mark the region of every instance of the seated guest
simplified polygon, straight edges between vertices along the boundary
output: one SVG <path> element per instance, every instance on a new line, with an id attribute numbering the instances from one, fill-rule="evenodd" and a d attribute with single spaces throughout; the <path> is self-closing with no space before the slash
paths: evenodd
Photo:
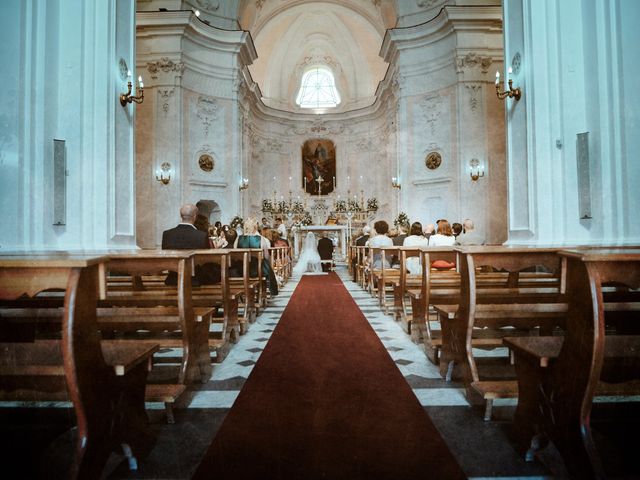
<path id="1" fill-rule="evenodd" d="M 423 231 L 422 226 L 420 222 L 415 222 L 411 225 L 410 234 L 404 241 L 403 246 L 408 247 L 429 247 L 429 240 L 422 235 Z M 409 257 L 406 262 L 406 270 L 411 274 L 422 274 L 420 257 Z"/>
<path id="2" fill-rule="evenodd" d="M 234 248 L 250 248 L 255 249 L 262 248 L 264 256 L 261 267 L 262 275 L 266 276 L 268 280 L 268 284 L 271 295 L 278 295 L 278 289 L 277 280 L 269 262 L 269 254 L 270 242 L 258 233 L 258 221 L 253 217 L 249 217 L 244 221 L 243 231 L 243 235 L 238 236 L 235 241 Z M 250 268 L 252 277 L 258 276 L 258 268 L 257 259 L 252 258 Z"/>
<path id="3" fill-rule="evenodd" d="M 260 227 L 261 229 L 266 228 L 271 228 L 271 226 L 266 217 L 264 217 L 261 219 L 261 223 Z"/>
<path id="4" fill-rule="evenodd" d="M 265 238 L 269 243 L 269 247 L 273 247 L 274 246 L 272 230 L 270 227 L 262 227 L 260 232 L 261 236 Z"/>
<path id="5" fill-rule="evenodd" d="M 357 246 L 365 246 L 367 241 L 369 240 L 371 228 L 369 226 L 365 226 L 362 230 L 362 235 L 358 237 L 357 238 L 355 242 L 356 247 Z"/>
<path id="6" fill-rule="evenodd" d="M 198 249 L 210 249 L 210 244 L 208 233 L 198 230 L 194 225 L 197 216 L 198 210 L 196 206 L 192 204 L 185 204 L 180 209 L 181 223 L 175 227 L 163 232 L 162 243 L 162 249 L 185 249 L 189 250 Z M 219 283 L 221 278 L 220 266 L 218 264 L 208 263 L 201 266 L 197 266 L 192 279 L 192 285 Z M 165 285 L 177 285 L 177 272 L 170 272 L 165 281 Z"/>
<path id="7" fill-rule="evenodd" d="M 388 222 L 381 220 L 374 223 L 374 230 L 376 234 L 374 237 L 369 239 L 367 243 L 369 247 L 375 248 L 384 247 L 389 247 L 393 246 L 392 240 L 386 235 L 389 229 Z M 382 266 L 381 254 L 374 254 L 372 268 L 381 268 Z M 389 260 L 385 258 L 385 268 L 390 268 Z"/>
<path id="8" fill-rule="evenodd" d="M 465 219 L 463 223 L 463 233 L 457 237 L 457 245 L 484 245 L 485 241 L 484 237 L 475 229 L 473 221 L 469 219 Z"/>
<path id="9" fill-rule="evenodd" d="M 427 224 L 424 228 L 423 235 L 428 241 L 435 232 L 435 226 L 432 224 Z"/>
<path id="10" fill-rule="evenodd" d="M 332 241 L 327 237 L 327 233 L 323 231 L 322 238 L 318 241 L 318 245 L 317 247 L 321 260 L 331 260 L 333 256 L 334 246 Z M 326 263 L 322 263 L 321 265 L 324 272 L 330 272 L 331 266 Z"/>
<path id="11" fill-rule="evenodd" d="M 388 236 L 392 239 L 393 246 L 402 246 L 405 238 L 407 237 L 405 230 L 402 226 L 398 226 L 390 229 Z M 399 256 L 394 254 L 391 260 L 391 264 L 394 268 L 399 266 Z"/>
<path id="12" fill-rule="evenodd" d="M 277 217 L 276 220 L 276 227 L 275 227 L 278 233 L 280 238 L 286 239 L 287 237 L 287 229 L 281 217 Z"/>
<path id="13" fill-rule="evenodd" d="M 463 230 L 463 228 L 462 224 L 456 222 L 451 225 L 452 231 L 453 234 L 456 239 L 460 235 Z"/>
<path id="14" fill-rule="evenodd" d="M 448 221 L 444 220 L 440 220 L 438 224 L 438 233 L 430 237 L 429 242 L 429 246 L 451 246 L 455 245 L 455 238 L 453 235 L 452 229 Z"/>

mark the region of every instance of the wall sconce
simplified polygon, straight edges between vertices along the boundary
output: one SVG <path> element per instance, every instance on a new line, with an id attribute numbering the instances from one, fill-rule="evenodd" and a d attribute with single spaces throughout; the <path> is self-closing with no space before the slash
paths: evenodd
<path id="1" fill-rule="evenodd" d="M 508 82 L 509 90 L 500 92 L 500 75 L 499 71 L 496 71 L 496 76 L 495 85 L 497 97 L 500 99 L 504 99 L 508 97 L 513 98 L 517 101 L 521 98 L 521 88 L 513 88 L 513 79 L 509 78 L 512 73 L 512 69 L 513 68 L 509 67 L 508 72 Z"/>
<path id="2" fill-rule="evenodd" d="M 171 172 L 172 174 L 171 163 L 165 162 L 161 164 L 160 168 L 156 170 L 156 180 L 160 182 L 165 185 L 169 184 L 171 179 Z"/>
<path id="3" fill-rule="evenodd" d="M 478 159 L 474 158 L 469 161 L 470 171 L 470 176 L 472 181 L 476 181 L 485 175 L 484 167 Z"/>
<path id="4" fill-rule="evenodd" d="M 394 188 L 401 189 L 401 185 L 400 181 L 398 177 L 392 177 L 392 187 Z"/>
<path id="5" fill-rule="evenodd" d="M 249 186 L 249 179 L 245 178 L 242 178 L 242 179 L 239 186 L 239 190 L 241 191 L 246 190 Z"/>
<path id="6" fill-rule="evenodd" d="M 131 72 L 129 70 L 127 74 L 128 80 L 128 91 L 120 95 L 120 102 L 123 107 L 130 103 L 134 102 L 138 104 L 143 103 L 144 97 L 144 86 L 141 75 L 138 78 L 138 86 L 136 90 L 137 96 L 131 96 L 132 90 Z"/>

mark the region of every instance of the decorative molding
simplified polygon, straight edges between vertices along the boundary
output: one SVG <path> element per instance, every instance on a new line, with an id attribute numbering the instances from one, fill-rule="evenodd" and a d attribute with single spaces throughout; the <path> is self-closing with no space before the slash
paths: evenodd
<path id="1" fill-rule="evenodd" d="M 456 70 L 458 74 L 464 73 L 465 69 L 478 68 L 478 66 L 481 70 L 481 73 L 486 74 L 488 71 L 493 61 L 491 57 L 485 56 L 481 56 L 475 53 L 469 53 L 464 56 L 456 56 Z"/>
<path id="2" fill-rule="evenodd" d="M 215 188 L 225 188 L 229 186 L 228 182 L 220 181 L 206 181 L 194 178 L 189 178 L 189 185 L 192 186 L 217 187 Z"/>
<path id="3" fill-rule="evenodd" d="M 294 126 L 289 129 L 289 133 L 294 133 L 298 135 L 316 135 L 320 136 L 325 135 L 338 135 L 344 133 L 348 133 L 348 129 L 345 127 L 344 122 L 339 122 L 341 123 L 331 125 L 321 119 L 317 119 L 309 123 L 301 123 Z"/>
<path id="4" fill-rule="evenodd" d="M 470 109 L 473 113 L 477 113 L 479 102 L 482 90 L 482 85 L 478 84 L 465 84 L 465 88 L 469 94 L 469 105 Z"/>
<path id="5" fill-rule="evenodd" d="M 439 96 L 426 96 L 420 103 L 423 115 L 430 128 L 432 136 L 436 134 L 436 128 L 444 111 L 444 99 Z"/>
<path id="6" fill-rule="evenodd" d="M 201 120 L 203 127 L 204 135 L 208 136 L 210 126 L 215 119 L 217 119 L 219 106 L 217 102 L 214 98 L 202 95 L 198 97 L 196 107 L 197 111 L 197 115 Z"/>
<path id="7" fill-rule="evenodd" d="M 159 61 L 155 62 L 151 62 L 147 63 L 147 69 L 151 75 L 151 78 L 155 80 L 162 73 L 166 74 L 174 71 L 177 75 L 181 76 L 185 70 L 185 66 L 183 62 L 179 61 L 174 62 L 167 57 L 162 57 Z"/>
<path id="8" fill-rule="evenodd" d="M 218 10 L 220 5 L 218 0 L 195 0 L 195 3 L 201 8 L 206 11 L 208 11 L 213 12 Z"/>
<path id="9" fill-rule="evenodd" d="M 417 6 L 421 7 L 422 8 L 432 8 L 437 5 L 441 3 L 445 3 L 441 0 L 416 0 Z"/>
<path id="10" fill-rule="evenodd" d="M 453 179 L 450 177 L 438 177 L 440 178 L 428 179 L 418 179 L 411 181 L 412 185 L 416 186 L 433 185 L 452 183 Z"/>
<path id="11" fill-rule="evenodd" d="M 174 88 L 160 88 L 157 90 L 160 101 L 158 102 L 162 104 L 161 108 L 165 115 L 167 115 L 169 111 L 170 106 L 169 101 L 170 97 L 174 95 Z"/>

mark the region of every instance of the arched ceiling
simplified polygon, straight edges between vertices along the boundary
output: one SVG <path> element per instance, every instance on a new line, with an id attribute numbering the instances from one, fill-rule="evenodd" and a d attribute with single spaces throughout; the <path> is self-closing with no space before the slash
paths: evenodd
<path id="1" fill-rule="evenodd" d="M 317 65 L 326 65 L 333 71 L 342 101 L 338 107 L 327 110 L 333 113 L 347 111 L 373 104 L 376 87 L 386 73 L 387 65 L 378 55 L 386 29 L 395 26 L 396 17 L 395 2 L 380 0 L 245 0 L 240 4 L 239 19 L 241 28 L 250 31 L 259 57 L 250 68 L 251 75 L 260 87 L 265 105 L 282 110 L 306 113 L 323 113 L 314 109 L 300 109 L 294 102 L 305 68 Z"/>

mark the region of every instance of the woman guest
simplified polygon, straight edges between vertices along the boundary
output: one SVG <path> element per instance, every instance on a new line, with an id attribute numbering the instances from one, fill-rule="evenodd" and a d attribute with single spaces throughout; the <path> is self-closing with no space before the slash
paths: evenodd
<path id="1" fill-rule="evenodd" d="M 389 229 L 388 222 L 381 220 L 374 223 L 374 228 L 376 235 L 372 238 L 369 239 L 367 243 L 369 247 L 375 248 L 384 247 L 393 247 L 393 240 L 386 235 Z M 381 258 L 381 254 L 375 254 L 373 257 L 373 268 L 381 268 L 382 264 Z M 385 268 L 389 268 L 389 261 L 385 259 Z"/>
<path id="2" fill-rule="evenodd" d="M 423 236 L 423 228 L 421 222 L 414 222 L 411 226 L 409 236 L 406 237 L 403 243 L 403 247 L 429 247 L 429 240 Z M 422 274 L 420 257 L 409 257 L 406 262 L 406 269 L 411 274 Z"/>
<path id="3" fill-rule="evenodd" d="M 278 287 L 274 272 L 271 268 L 269 260 L 269 254 L 270 242 L 258 233 L 258 221 L 253 217 L 249 217 L 244 221 L 243 231 L 243 235 L 238 236 L 234 244 L 234 248 L 251 248 L 255 249 L 262 248 L 264 256 L 261 268 L 263 275 L 267 277 L 270 292 L 272 296 L 278 294 Z M 250 268 L 252 276 L 257 276 L 258 268 L 257 259 L 252 258 Z"/>
<path id="4" fill-rule="evenodd" d="M 429 240 L 429 246 L 453 246 L 455 243 L 455 238 L 451 227 L 447 220 L 441 220 L 438 224 L 438 230 L 436 234 L 431 236 Z"/>

